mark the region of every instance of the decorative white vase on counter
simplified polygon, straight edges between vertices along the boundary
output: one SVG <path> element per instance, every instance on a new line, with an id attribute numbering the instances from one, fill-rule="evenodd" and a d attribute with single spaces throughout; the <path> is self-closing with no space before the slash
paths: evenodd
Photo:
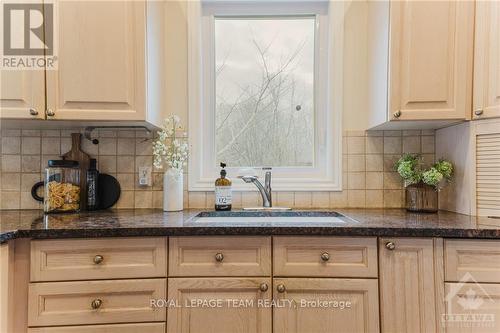
<path id="1" fill-rule="evenodd" d="M 177 171 L 173 169 L 169 169 L 164 173 L 163 192 L 163 210 L 169 212 L 175 211 L 179 211 L 183 210 L 183 173 Z"/>

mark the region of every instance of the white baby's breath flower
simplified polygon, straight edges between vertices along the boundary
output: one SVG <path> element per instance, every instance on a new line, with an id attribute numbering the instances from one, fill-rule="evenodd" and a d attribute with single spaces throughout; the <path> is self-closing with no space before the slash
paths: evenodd
<path id="1" fill-rule="evenodd" d="M 153 165 L 158 169 L 162 169 L 165 165 L 169 168 L 171 168 L 180 173 L 182 173 L 183 167 L 187 165 L 189 149 L 187 142 L 182 138 L 176 138 L 176 129 L 182 129 L 182 125 L 180 123 L 180 118 L 176 115 L 172 115 L 164 120 L 162 128 L 158 133 L 158 138 L 153 143 L 153 152 L 154 158 Z M 187 133 L 183 133 L 183 137 L 185 137 Z"/>

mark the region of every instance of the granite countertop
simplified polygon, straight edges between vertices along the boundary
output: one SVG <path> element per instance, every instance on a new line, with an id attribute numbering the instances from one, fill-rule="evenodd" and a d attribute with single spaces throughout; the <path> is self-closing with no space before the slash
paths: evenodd
<path id="1" fill-rule="evenodd" d="M 40 210 L 22 210 L 0 211 L 0 243 L 17 238 L 33 238 L 38 239 L 145 236 L 184 236 L 207 235 L 328 235 L 351 236 L 420 237 L 481 238 L 493 238 L 500 239 L 500 219 L 477 217 L 442 211 L 436 214 L 421 214 L 409 213 L 402 209 L 340 209 L 335 211 L 345 216 L 342 224 L 315 222 L 268 223 L 258 222 L 216 223 L 196 222 L 195 216 L 204 210 L 187 210 L 179 212 L 165 213 L 161 210 L 145 209 L 135 210 L 112 210 L 74 214 L 64 214 L 44 215 Z M 312 211 L 303 211 L 304 216 L 309 215 Z M 265 212 L 256 214 L 265 215 Z"/>

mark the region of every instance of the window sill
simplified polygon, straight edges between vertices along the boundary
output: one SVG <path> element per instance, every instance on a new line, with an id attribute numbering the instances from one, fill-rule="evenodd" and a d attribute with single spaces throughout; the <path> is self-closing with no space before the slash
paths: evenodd
<path id="1" fill-rule="evenodd" d="M 291 192 L 314 191 L 342 191 L 342 185 L 341 180 L 334 181 L 330 180 L 315 179 L 313 180 L 309 179 L 289 181 L 282 179 L 273 179 L 272 184 L 272 192 Z M 189 191 L 196 191 L 207 192 L 214 191 L 214 185 L 215 179 L 208 181 L 192 181 L 190 177 L 188 180 L 188 187 Z M 255 191 L 256 189 L 255 185 L 244 183 L 240 178 L 230 178 L 232 181 L 232 190 L 236 192 L 242 192 Z"/>

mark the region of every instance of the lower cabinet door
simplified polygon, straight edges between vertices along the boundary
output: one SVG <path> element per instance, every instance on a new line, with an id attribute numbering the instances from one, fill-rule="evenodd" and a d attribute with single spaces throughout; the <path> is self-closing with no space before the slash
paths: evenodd
<path id="1" fill-rule="evenodd" d="M 442 257 L 442 240 L 427 238 L 388 238 L 379 240 L 379 268 L 381 319 L 382 333 L 416 332 L 423 333 L 434 333 L 442 331 L 440 319 L 443 310 L 440 304 L 444 305 L 444 277 Z"/>
<path id="2" fill-rule="evenodd" d="M 358 333 L 379 332 L 378 280 L 374 279 L 299 278 L 284 278 L 282 279 L 274 279 L 273 285 L 275 302 L 273 323 L 275 333 Z"/>
<path id="3" fill-rule="evenodd" d="M 446 315 L 443 320 L 443 325 L 446 329 L 446 333 L 496 333 L 500 332 L 500 284 L 480 284 L 469 278 L 465 283 L 446 283 Z"/>
<path id="4" fill-rule="evenodd" d="M 167 333 L 271 333 L 272 329 L 271 315 L 272 311 L 270 307 L 271 299 L 271 278 L 170 278 L 168 282 L 168 296 L 169 300 L 167 318 Z"/>
<path id="5" fill-rule="evenodd" d="M 12 241 L 8 243 L 0 245 L 0 332 L 8 332 L 13 331 L 13 302 L 15 299 L 13 283 L 14 279 L 14 254 L 13 256 L 14 245 Z"/>
<path id="6" fill-rule="evenodd" d="M 138 323 L 136 324 L 122 324 L 100 325 L 71 326 L 49 327 L 32 328 L 28 329 L 28 333 L 165 333 L 165 323 Z"/>

